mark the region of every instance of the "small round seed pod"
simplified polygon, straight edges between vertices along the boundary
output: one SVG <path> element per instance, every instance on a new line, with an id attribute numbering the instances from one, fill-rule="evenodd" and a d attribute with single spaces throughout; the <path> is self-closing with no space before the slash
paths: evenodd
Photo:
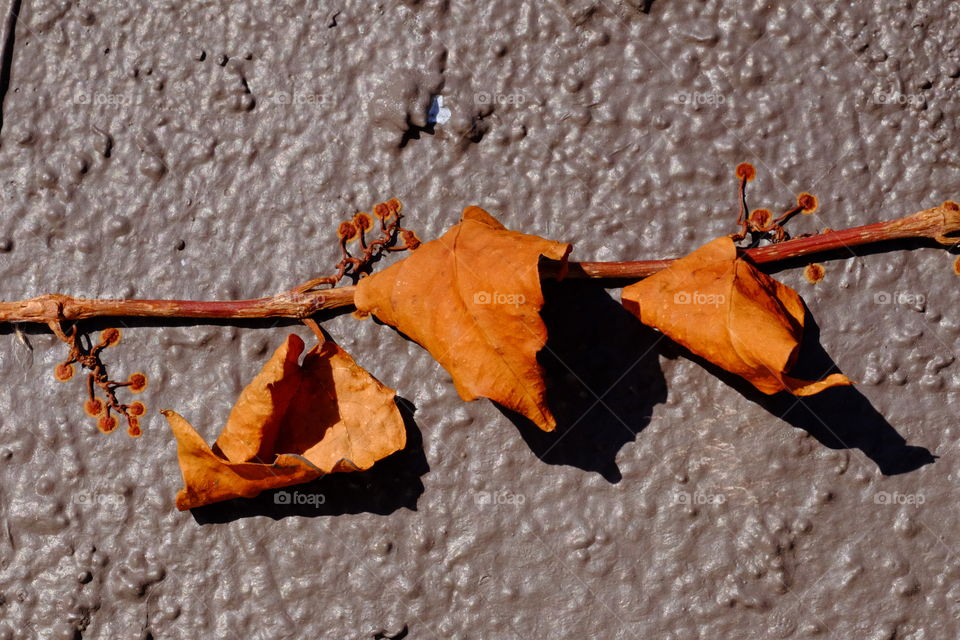
<path id="1" fill-rule="evenodd" d="M 810 284 L 815 284 L 821 281 L 825 275 L 825 269 L 821 263 L 810 263 L 804 269 L 804 276 Z"/>
<path id="2" fill-rule="evenodd" d="M 92 417 L 98 417 L 103 414 L 105 406 L 103 402 L 98 398 L 93 398 L 85 401 L 84 408 L 85 413 Z"/>
<path id="3" fill-rule="evenodd" d="M 797 206 L 801 207 L 802 214 L 812 214 L 818 207 L 818 199 L 813 195 L 805 192 L 797 195 Z"/>
<path id="4" fill-rule="evenodd" d="M 735 172 L 736 177 L 741 180 L 751 181 L 755 179 L 756 175 L 756 170 L 752 164 L 744 162 L 737 165 Z"/>
<path id="5" fill-rule="evenodd" d="M 54 369 L 54 376 L 56 380 L 63 382 L 70 380 L 74 374 L 74 368 L 72 364 L 64 363 L 59 363 Z"/>
<path id="6" fill-rule="evenodd" d="M 147 378 L 143 373 L 137 372 L 130 375 L 128 380 L 130 391 L 134 393 L 140 393 L 147 387 Z"/>
<path id="7" fill-rule="evenodd" d="M 111 433 L 118 425 L 117 417 L 110 415 L 104 415 L 99 418 L 97 425 L 99 430 L 104 433 Z"/>
<path id="8" fill-rule="evenodd" d="M 337 234 L 340 239 L 348 241 L 352 240 L 357 236 L 358 232 L 356 225 L 351 221 L 345 221 L 340 224 L 338 228 Z"/>
<path id="9" fill-rule="evenodd" d="M 139 419 L 136 417 L 128 417 L 128 425 L 127 432 L 130 437 L 139 437 L 143 434 L 140 426 Z"/>
<path id="10" fill-rule="evenodd" d="M 392 211 L 387 203 L 377 203 L 373 208 L 373 212 L 376 217 L 381 220 L 385 220 L 392 215 Z"/>
<path id="11" fill-rule="evenodd" d="M 111 347 L 119 344 L 122 338 L 122 333 L 120 329 L 114 328 L 109 328 L 102 331 L 100 335 L 101 343 L 106 347 Z"/>
<path id="12" fill-rule="evenodd" d="M 373 225 L 372 220 L 369 215 L 363 212 L 358 212 L 354 217 L 352 222 L 359 231 L 367 231 L 372 228 Z"/>

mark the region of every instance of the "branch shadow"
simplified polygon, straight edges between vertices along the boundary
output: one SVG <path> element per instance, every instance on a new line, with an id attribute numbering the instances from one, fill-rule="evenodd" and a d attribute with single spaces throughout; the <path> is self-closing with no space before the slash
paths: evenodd
<path id="1" fill-rule="evenodd" d="M 538 356 L 544 368 L 548 403 L 558 422 L 556 430 L 547 434 L 523 416 L 498 405 L 498 409 L 516 425 L 521 436 L 539 459 L 548 464 L 571 466 L 598 473 L 610 483 L 617 483 L 623 477 L 615 461 L 618 451 L 649 424 L 654 406 L 666 400 L 666 384 L 659 366 L 656 344 L 661 337 L 640 323 L 601 287 L 595 283 L 568 280 L 563 282 L 544 281 L 543 288 L 546 302 L 541 314 L 548 329 L 548 343 Z"/>
<path id="2" fill-rule="evenodd" d="M 899 433 L 855 386 L 836 386 L 809 397 L 797 397 L 784 391 L 771 396 L 761 392 L 743 378 L 728 372 L 705 360 L 672 341 L 666 340 L 661 352 L 665 357 L 674 358 L 681 355 L 699 364 L 743 396 L 794 427 L 805 430 L 823 445 L 831 449 L 859 449 L 874 462 L 882 473 L 889 476 L 911 472 L 935 461 L 936 457 L 927 448 L 909 445 Z M 818 379 L 841 370 L 820 343 L 820 327 L 805 304 L 805 328 L 796 363 L 790 371 L 791 376 L 803 379 Z"/>
<path id="3" fill-rule="evenodd" d="M 221 524 L 253 516 L 264 516 L 277 520 L 293 516 L 314 517 L 364 513 L 388 515 L 402 508 L 416 511 L 418 499 L 425 489 L 421 479 L 430 469 L 423 450 L 422 436 L 413 416 L 416 409 L 412 403 L 398 396 L 396 400 L 405 424 L 407 439 L 405 448 L 380 461 L 367 471 L 329 474 L 308 483 L 267 491 L 253 498 L 239 498 L 192 509 L 191 513 L 198 524 Z"/>
<path id="4" fill-rule="evenodd" d="M 951 254 L 956 253 L 956 247 L 946 247 L 932 239 L 924 238 L 909 238 L 882 241 L 869 244 L 840 248 L 815 254 L 815 261 L 820 262 L 842 261 L 857 257 L 865 257 L 900 252 L 912 252 L 918 249 L 931 249 L 946 250 Z M 811 256 L 801 256 L 801 257 L 786 259 L 760 265 L 759 268 L 766 273 L 772 275 L 780 272 L 804 267 L 811 262 Z"/>
<path id="5" fill-rule="evenodd" d="M 303 326 L 302 320 L 297 318 L 283 317 L 223 319 L 217 318 L 174 318 L 152 317 L 119 317 L 105 316 L 76 321 L 82 331 L 90 332 L 117 326 L 132 328 L 159 328 L 213 326 L 253 329 L 269 329 L 273 328 Z M 320 323 L 352 311 L 352 306 L 329 310 L 324 310 L 309 317 Z M 30 333 L 51 333 L 45 325 L 33 324 Z M 28 325 L 20 325 L 25 332 Z"/>

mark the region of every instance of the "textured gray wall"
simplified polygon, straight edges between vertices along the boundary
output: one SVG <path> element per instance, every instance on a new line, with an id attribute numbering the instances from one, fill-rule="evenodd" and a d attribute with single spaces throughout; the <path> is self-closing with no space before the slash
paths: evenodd
<path id="1" fill-rule="evenodd" d="M 124 341 L 107 359 L 119 376 L 140 369 L 151 375 L 144 437 L 102 436 L 81 410 L 82 383 L 57 384 L 50 372 L 66 351 L 44 330 L 29 330 L 30 352 L 6 326 L 0 343 L 0 638 L 744 638 L 950 639 L 960 634 L 960 571 L 957 506 L 960 314 L 949 253 L 926 246 L 910 251 L 835 254 L 818 286 L 807 284 L 798 268 L 778 272 L 805 299 L 818 325 L 803 363 L 816 376 L 832 361 L 861 385 L 805 400 L 760 397 L 741 382 L 700 366 L 625 315 L 613 291 L 573 284 L 550 288 L 548 363 L 562 428 L 551 436 L 504 415 L 489 402 L 461 403 L 444 371 L 421 349 L 382 325 L 341 315 L 324 325 L 359 362 L 408 400 L 411 447 L 367 473 L 324 479 L 298 490 L 327 498 L 321 508 L 275 506 L 273 494 L 180 514 L 172 505 L 180 480 L 172 437 L 156 409 L 176 408 L 212 442 L 238 392 L 289 329 L 273 324 L 182 326 L 127 322 Z M 820 195 L 821 210 L 794 222 L 795 233 L 879 221 L 960 197 L 960 5 L 949 2 L 653 2 L 647 14 L 636 0 L 236 2 L 6 1 L 6 14 L 20 13 L 5 34 L 0 172 L 0 298 L 10 300 L 56 291 L 85 296 L 229 298 L 264 296 L 330 270 L 336 222 L 391 196 L 400 197 L 422 239 L 437 237 L 469 203 L 481 205 L 512 227 L 575 244 L 573 259 L 614 260 L 680 255 L 732 229 L 736 211 L 733 165 L 747 159 L 758 167 L 752 204 L 781 208 L 803 189 Z M 425 113 L 439 93 L 450 120 L 431 128 Z"/>

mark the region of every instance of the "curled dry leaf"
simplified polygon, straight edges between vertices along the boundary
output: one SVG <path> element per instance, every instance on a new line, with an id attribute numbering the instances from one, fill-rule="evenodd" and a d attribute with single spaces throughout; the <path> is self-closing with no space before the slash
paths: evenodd
<path id="1" fill-rule="evenodd" d="M 831 386 L 853 384 L 845 375 L 833 374 L 820 381 L 799 380 L 785 374 L 795 362 L 803 330 L 805 310 L 800 296 L 793 290 L 758 270 L 751 262 L 739 255 L 731 238 L 723 237 L 712 241 L 658 273 L 623 289 L 622 304 L 645 324 L 656 328 L 694 353 L 725 369 L 746 379 L 762 392 L 770 394 L 785 390 L 800 396 L 811 395 Z"/>
<path id="2" fill-rule="evenodd" d="M 538 265 L 541 257 L 564 262 L 571 246 L 507 229 L 480 207 L 466 207 L 460 222 L 438 239 L 421 245 L 413 254 L 385 270 L 360 280 L 354 300 L 359 312 L 370 313 L 421 344 L 450 373 L 461 398 L 467 402 L 484 396 L 520 413 L 548 432 L 557 424 L 545 401 L 546 388 L 536 356 L 546 343 L 547 331 L 539 313 L 543 303 Z"/>
<path id="3" fill-rule="evenodd" d="M 178 458 L 185 486 L 177 495 L 177 507 L 182 510 L 239 497 L 254 497 L 264 490 L 307 482 L 330 472 L 368 469 L 377 461 L 403 448 L 406 442 L 404 422 L 394 401 L 395 392 L 383 385 L 355 363 L 351 356 L 330 340 L 315 346 L 298 362 L 305 344 L 297 335 L 290 335 L 241 394 L 213 448 L 209 447 L 188 421 L 173 411 L 164 411 L 178 443 Z"/>

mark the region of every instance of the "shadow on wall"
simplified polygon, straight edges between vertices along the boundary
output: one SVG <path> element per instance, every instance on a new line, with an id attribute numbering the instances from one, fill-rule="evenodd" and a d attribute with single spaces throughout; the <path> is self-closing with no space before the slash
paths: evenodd
<path id="1" fill-rule="evenodd" d="M 404 449 L 378 462 L 368 471 L 331 474 L 308 483 L 265 492 L 254 498 L 232 500 L 193 509 L 191 513 L 199 524 L 220 524 L 251 516 L 265 516 L 277 520 L 292 516 L 311 517 L 361 513 L 387 515 L 401 508 L 416 510 L 418 499 L 425 489 L 420 478 L 430 470 L 423 450 L 421 434 L 413 418 L 415 407 L 408 401 L 398 397 L 397 402 L 405 423 L 408 443 Z"/>
<path id="2" fill-rule="evenodd" d="M 546 301 L 542 314 L 549 331 L 549 342 L 539 356 L 547 375 L 548 401 L 559 423 L 553 433 L 543 432 L 520 414 L 498 407 L 515 425 L 536 456 L 548 464 L 568 465 L 599 473 L 611 483 L 617 483 L 622 477 L 615 461 L 618 451 L 648 425 L 654 406 L 666 400 L 666 386 L 658 361 L 659 354 L 673 359 L 683 354 L 779 419 L 810 433 L 823 445 L 832 449 L 859 449 L 875 462 L 884 476 L 910 472 L 936 460 L 927 448 L 911 446 L 854 386 L 835 387 L 803 399 L 784 392 L 768 397 L 743 379 L 708 362 L 637 321 L 595 283 L 569 281 L 559 284 L 548 280 L 543 284 Z M 804 338 L 791 376 L 816 380 L 840 370 L 820 344 L 820 328 L 807 308 Z"/>
<path id="3" fill-rule="evenodd" d="M 883 475 L 895 475 L 910 472 L 936 460 L 927 448 L 907 445 L 905 440 L 854 386 L 841 386 L 830 388 L 818 394 L 802 398 L 786 393 L 780 393 L 770 396 L 759 391 L 749 382 L 706 361 L 673 342 L 664 340 L 663 356 L 673 358 L 682 355 L 702 366 L 749 400 L 761 406 L 777 418 L 806 431 L 826 447 L 833 449 L 859 449 L 875 462 Z M 820 329 L 806 305 L 805 330 L 796 364 L 790 371 L 792 376 L 803 379 L 820 379 L 831 373 L 841 372 L 820 342 Z"/>
<path id="4" fill-rule="evenodd" d="M 666 384 L 659 366 L 656 344 L 665 338 L 641 324 L 602 288 L 595 283 L 571 281 L 562 282 L 544 281 L 543 287 L 546 303 L 541 313 L 548 329 L 549 339 L 539 358 L 544 367 L 549 404 L 559 424 L 553 433 L 544 432 L 518 413 L 498 407 L 516 426 L 535 455 L 548 464 L 567 465 L 599 473 L 611 483 L 619 482 L 622 476 L 616 464 L 616 455 L 625 444 L 634 440 L 639 432 L 649 424 L 654 406 L 666 400 Z"/>

